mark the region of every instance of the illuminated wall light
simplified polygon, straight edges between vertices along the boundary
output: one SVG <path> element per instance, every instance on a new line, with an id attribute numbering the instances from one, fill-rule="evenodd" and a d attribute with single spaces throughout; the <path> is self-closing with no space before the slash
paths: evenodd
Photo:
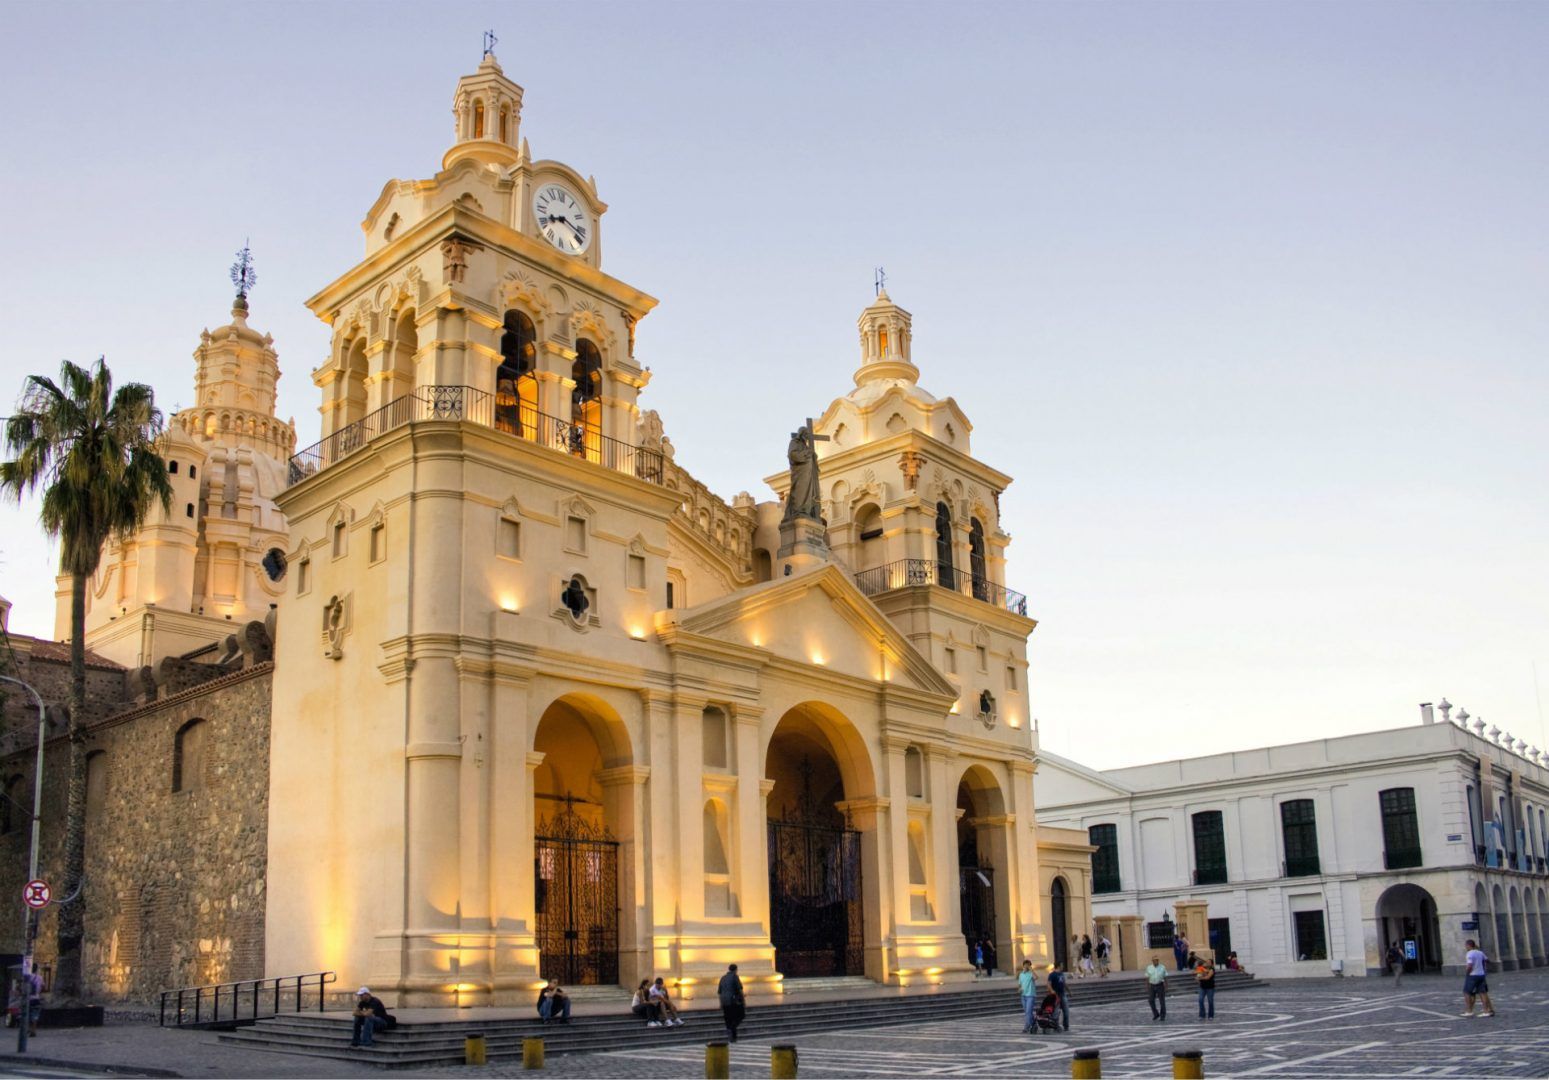
<path id="1" fill-rule="evenodd" d="M 642 641 L 646 639 L 646 631 L 642 628 L 637 626 L 629 628 L 629 634 L 631 638 Z"/>
<path id="2" fill-rule="evenodd" d="M 502 596 L 498 601 L 501 610 L 508 613 L 515 614 L 519 611 L 517 600 L 513 597 L 507 596 Z"/>
<path id="3" fill-rule="evenodd" d="M 825 660 L 821 653 L 814 651 L 811 655 L 811 662 L 820 666 L 825 664 Z"/>

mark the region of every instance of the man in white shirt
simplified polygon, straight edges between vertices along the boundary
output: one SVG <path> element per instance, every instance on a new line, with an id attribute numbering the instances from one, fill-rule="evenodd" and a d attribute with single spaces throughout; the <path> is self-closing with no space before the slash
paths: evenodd
<path id="1" fill-rule="evenodd" d="M 1153 1016 L 1153 1021 L 1166 1021 L 1166 982 L 1167 968 L 1162 964 L 1157 956 L 1153 955 L 1145 973 L 1148 984 L 1148 1000 Z"/>
<path id="2" fill-rule="evenodd" d="M 1464 987 L 1466 1010 L 1460 1015 L 1471 1018 L 1475 1016 L 1474 1008 L 1476 997 L 1481 1000 L 1484 1010 L 1481 1015 L 1487 1018 L 1494 1017 L 1495 1013 L 1489 994 L 1486 976 L 1487 972 L 1487 958 L 1472 938 L 1466 941 L 1468 951 L 1465 957 L 1466 973 Z"/>

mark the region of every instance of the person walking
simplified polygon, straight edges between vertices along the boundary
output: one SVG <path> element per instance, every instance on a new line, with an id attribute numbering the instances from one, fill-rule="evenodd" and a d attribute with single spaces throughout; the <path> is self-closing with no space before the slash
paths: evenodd
<path id="1" fill-rule="evenodd" d="M 975 979 L 984 975 L 984 953 L 982 939 L 974 942 L 971 948 L 971 959 L 973 963 L 975 972 Z"/>
<path id="2" fill-rule="evenodd" d="M 1062 1031 L 1069 1032 L 1069 1012 L 1067 973 L 1061 965 L 1051 964 L 1049 969 L 1048 984 L 1050 991 L 1056 995 Z"/>
<path id="3" fill-rule="evenodd" d="M 746 1016 L 746 1009 L 744 989 L 737 972 L 737 964 L 730 964 L 727 971 L 721 978 L 718 985 L 718 994 L 729 1041 L 738 1041 L 737 1028 Z"/>
<path id="4" fill-rule="evenodd" d="M 1214 1020 L 1215 965 L 1212 958 L 1207 956 L 1200 959 L 1195 975 L 1198 987 L 1198 1000 L 1199 1018 L 1205 1020 Z"/>
<path id="5" fill-rule="evenodd" d="M 1083 934 L 1080 953 L 1080 978 L 1093 973 L 1093 945 L 1089 935 Z"/>
<path id="6" fill-rule="evenodd" d="M 1017 976 L 1024 1017 L 1023 1034 L 1036 1034 L 1037 1028 L 1035 1013 L 1037 1005 L 1036 992 L 1036 976 L 1033 970 L 1031 961 L 1025 959 Z"/>
<path id="7" fill-rule="evenodd" d="M 1150 963 L 1144 971 L 1148 982 L 1148 1003 L 1155 1022 L 1166 1020 L 1166 985 L 1167 969 L 1154 954 Z"/>
<path id="8" fill-rule="evenodd" d="M 1466 943 L 1464 991 L 1466 1010 L 1460 1015 L 1471 1018 L 1475 1016 L 1474 1008 L 1476 998 L 1480 999 L 1485 1010 L 1481 1015 L 1486 1018 L 1494 1018 L 1495 1011 L 1489 995 L 1487 980 L 1487 968 L 1488 958 L 1473 939 L 1468 939 Z"/>
<path id="9" fill-rule="evenodd" d="M 1393 987 L 1396 991 L 1401 984 L 1404 966 L 1404 955 L 1395 941 L 1389 945 L 1385 958 L 1385 965 L 1394 980 Z"/>
<path id="10" fill-rule="evenodd" d="M 1108 977 L 1110 966 L 1111 942 L 1104 934 L 1100 933 L 1095 948 L 1099 977 Z"/>
<path id="11" fill-rule="evenodd" d="M 35 960 L 29 969 L 24 969 L 22 976 L 22 991 L 21 996 L 25 1006 L 25 1021 L 28 1027 L 29 1038 L 36 1037 L 42 1009 L 43 981 Z"/>

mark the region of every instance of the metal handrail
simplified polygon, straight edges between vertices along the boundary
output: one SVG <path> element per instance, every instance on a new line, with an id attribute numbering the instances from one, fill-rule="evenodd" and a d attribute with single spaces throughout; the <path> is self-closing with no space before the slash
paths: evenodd
<path id="1" fill-rule="evenodd" d="M 665 481 L 662 452 L 634 445 L 602 434 L 597 425 L 565 420 L 543 413 L 521 401 L 506 401 L 486 391 L 456 384 L 421 387 L 349 424 L 289 458 L 287 483 L 291 486 L 344 459 L 377 438 L 410 423 L 425 421 L 466 421 L 503 432 L 659 485 Z"/>
<path id="2" fill-rule="evenodd" d="M 325 1012 L 327 987 L 338 980 L 335 971 L 244 980 L 162 991 L 160 997 L 159 1026 L 169 1026 L 169 1005 L 172 1011 L 170 1027 L 185 1027 L 247 1024 L 288 1011 L 301 1013 L 312 989 L 316 990 L 316 1011 Z M 294 1006 L 289 1009 L 282 1009 L 282 996 Z M 230 1005 L 223 1015 L 223 1001 Z"/>
<path id="3" fill-rule="evenodd" d="M 934 585 L 962 593 L 1025 617 L 1027 612 L 1026 596 L 981 576 L 975 576 L 933 559 L 905 559 L 858 572 L 853 576 L 858 588 L 868 596 L 902 588 L 924 585 Z"/>

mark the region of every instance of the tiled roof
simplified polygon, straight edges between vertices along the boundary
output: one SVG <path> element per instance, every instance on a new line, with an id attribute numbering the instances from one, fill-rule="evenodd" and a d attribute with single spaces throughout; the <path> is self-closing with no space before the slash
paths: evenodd
<path id="1" fill-rule="evenodd" d="M 42 639 L 32 639 L 30 652 L 33 659 L 69 664 L 71 647 L 68 642 L 55 642 Z M 85 655 L 86 666 L 92 668 L 121 671 L 126 670 L 123 665 L 101 656 L 88 649 Z"/>

